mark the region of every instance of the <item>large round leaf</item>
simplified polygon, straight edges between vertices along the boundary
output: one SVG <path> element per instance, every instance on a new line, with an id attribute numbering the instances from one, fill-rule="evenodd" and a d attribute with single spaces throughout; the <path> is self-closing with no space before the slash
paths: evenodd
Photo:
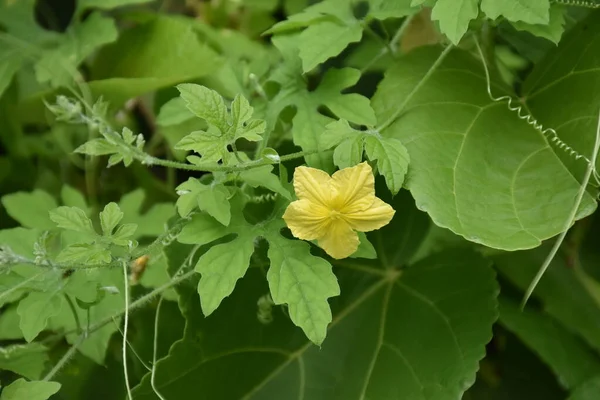
<path id="1" fill-rule="evenodd" d="M 427 211 L 437 225 L 446 227 L 472 241 L 496 248 L 511 250 L 532 248 L 563 230 L 579 189 L 579 183 L 564 165 L 544 136 L 508 109 L 505 103 L 491 101 L 487 94 L 485 76 L 480 62 L 463 51 L 452 51 L 440 66 L 432 72 L 427 80 L 420 84 L 440 54 L 438 48 L 423 48 L 409 54 L 388 70 L 372 101 L 380 125 L 386 126 L 386 121 L 394 121 L 382 131 L 383 136 L 399 138 L 409 151 L 411 161 L 407 184 L 421 210 Z M 592 196 L 585 195 L 576 218 L 588 215 L 596 208 Z M 498 95 L 506 93 L 506 89 L 498 83 L 494 83 L 492 90 Z"/>

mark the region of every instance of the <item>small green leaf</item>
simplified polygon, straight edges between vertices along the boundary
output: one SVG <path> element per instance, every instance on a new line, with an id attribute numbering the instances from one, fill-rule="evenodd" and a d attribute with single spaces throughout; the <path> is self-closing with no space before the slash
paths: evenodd
<path id="1" fill-rule="evenodd" d="M 40 379 L 46 367 L 46 363 L 49 361 L 48 352 L 48 348 L 42 344 L 38 343 L 31 343 L 26 345 L 20 344 L 15 344 L 3 347 L 0 347 L 0 370 L 8 370 L 16 373 L 29 379 Z"/>
<path id="2" fill-rule="evenodd" d="M 243 171 L 239 173 L 239 178 L 245 182 L 250 186 L 255 188 L 261 186 L 281 195 L 290 201 L 292 197 L 288 190 L 283 186 L 279 178 L 272 173 L 273 166 L 264 166 Z"/>
<path id="3" fill-rule="evenodd" d="M 63 297 L 53 290 L 46 292 L 40 292 L 34 291 L 29 293 L 24 299 L 20 301 L 17 310 L 20 317 L 20 321 L 19 325 L 24 337 L 27 342 L 31 342 L 41 331 L 45 329 L 49 318 L 59 314 L 63 304 Z"/>
<path id="4" fill-rule="evenodd" d="M 123 225 L 119 226 L 112 236 L 111 239 L 114 244 L 121 246 L 127 246 L 132 239 L 136 232 L 138 225 L 133 223 L 123 224 Z"/>
<path id="5" fill-rule="evenodd" d="M 57 204 L 53 197 L 44 191 L 37 189 L 32 192 L 19 192 L 8 194 L 2 197 L 2 204 L 9 215 L 23 226 L 29 228 L 48 229 L 52 229 L 55 227 L 47 212 L 57 207 Z"/>
<path id="6" fill-rule="evenodd" d="M 180 196 L 176 203 L 179 213 L 182 217 L 186 216 L 197 206 L 226 226 L 229 225 L 231 214 L 231 208 L 229 202 L 229 191 L 223 184 L 213 185 L 205 185 L 193 177 L 178 186 L 177 190 Z"/>
<path id="7" fill-rule="evenodd" d="M 57 257 L 55 261 L 62 263 L 73 264 L 77 263 L 90 264 L 107 264 L 111 262 L 111 252 L 101 244 L 73 244 L 63 249 Z"/>
<path id="8" fill-rule="evenodd" d="M 85 154 L 93 156 L 98 156 L 112 154 L 117 152 L 117 147 L 104 139 L 93 139 L 80 146 L 74 150 L 77 153 Z"/>
<path id="9" fill-rule="evenodd" d="M 331 310 L 327 298 L 340 295 L 340 289 L 336 277 L 333 273 L 331 265 L 325 260 L 310 254 L 310 244 L 301 241 L 284 239 L 279 233 L 273 233 L 267 237 L 269 244 L 268 256 L 271 262 L 267 275 L 271 294 L 275 304 L 288 304 L 290 316 L 293 322 L 303 330 L 308 338 L 317 345 L 321 345 L 326 336 L 327 328 L 332 318 Z"/>
<path id="10" fill-rule="evenodd" d="M 333 157 L 334 164 L 338 166 L 341 169 L 353 166 L 361 162 L 363 153 L 363 137 L 360 136 L 348 139 L 340 143 L 334 150 Z"/>
<path id="11" fill-rule="evenodd" d="M 172 99 L 167 102 L 161 107 L 158 115 L 156 119 L 157 125 L 162 126 L 170 126 L 180 124 L 192 118 L 194 118 L 194 114 L 187 108 L 184 101 L 182 97 L 177 97 Z"/>
<path id="12" fill-rule="evenodd" d="M 328 21 L 324 21 L 310 26 L 300 34 L 299 54 L 302 61 L 303 72 L 307 72 L 311 70 L 328 59 L 339 54 L 351 43 L 360 41 L 362 37 L 362 27 L 358 22 L 348 25 Z"/>
<path id="13" fill-rule="evenodd" d="M 415 13 L 419 9 L 415 6 L 419 4 L 412 5 L 410 0 L 396 0 L 392 1 L 386 0 L 369 0 L 369 16 L 382 20 L 389 18 L 401 18 Z"/>
<path id="14" fill-rule="evenodd" d="M 59 228 L 89 234 L 96 234 L 93 228 L 91 220 L 86 215 L 84 211 L 78 208 L 74 207 L 61 206 L 49 212 L 50 219 L 56 223 Z"/>
<path id="15" fill-rule="evenodd" d="M 0 400 L 46 400 L 59 391 L 61 384 L 57 382 L 41 381 L 27 381 L 21 378 L 19 378 L 3 389 L 0 396 Z"/>
<path id="16" fill-rule="evenodd" d="M 189 244 L 195 244 L 204 245 L 212 242 L 227 234 L 227 229 L 222 224 L 212 217 L 210 215 L 202 213 L 203 214 L 195 214 L 190 222 L 185 225 L 177 238 L 180 243 Z"/>
<path id="17" fill-rule="evenodd" d="M 515 22 L 520 21 L 530 24 L 538 24 L 547 25 L 549 21 L 549 17 L 550 1 L 548 0 L 482 0 L 481 5 L 481 10 L 491 19 L 495 19 L 501 16 L 505 17 L 507 20 Z"/>
<path id="18" fill-rule="evenodd" d="M 112 232 L 117 225 L 122 219 L 124 214 L 116 203 L 112 202 L 105 206 L 103 211 L 100 212 L 100 220 L 103 233 L 106 236 L 111 236 Z"/>
<path id="19" fill-rule="evenodd" d="M 10 84 L 14 76 L 18 71 L 22 63 L 22 59 L 18 52 L 9 48 L 0 50 L 0 97 L 1 97 Z"/>
<path id="20" fill-rule="evenodd" d="M 397 194 L 402 187 L 403 182 L 408 169 L 409 161 L 409 153 L 400 140 L 396 139 L 376 137 L 374 136 L 366 136 L 364 145 L 366 154 L 370 160 L 377 160 L 378 172 L 384 176 L 388 187 L 393 194 Z"/>
<path id="21" fill-rule="evenodd" d="M 201 278 L 198 284 L 198 290 L 204 315 L 208 316 L 218 307 L 224 298 L 229 296 L 233 291 L 236 284 L 237 280 L 244 276 L 250 264 L 250 258 L 254 250 L 254 235 L 250 234 L 251 235 L 241 236 L 230 242 L 223 244 L 219 244 L 210 248 L 206 253 L 201 256 L 196 265 L 195 270 L 201 274 Z"/>
<path id="22" fill-rule="evenodd" d="M 85 198 L 82 193 L 68 185 L 64 185 L 61 189 L 61 200 L 65 206 L 76 207 L 86 211 L 87 215 L 89 212 L 88 206 Z"/>
<path id="23" fill-rule="evenodd" d="M 227 151 L 227 146 L 229 142 L 226 138 L 213 132 L 196 131 L 184 137 L 175 145 L 175 149 L 180 150 L 191 150 L 202 155 L 202 162 L 218 162 Z"/>
<path id="24" fill-rule="evenodd" d="M 469 23 L 478 16 L 479 10 L 479 0 L 438 0 L 432 10 L 431 19 L 439 21 L 441 31 L 456 45 L 467 31 Z"/>
<path id="25" fill-rule="evenodd" d="M 124 212 L 123 224 L 136 223 L 137 227 L 135 238 L 139 238 L 144 236 L 153 237 L 160 236 L 165 230 L 165 222 L 174 215 L 176 214 L 174 204 L 170 203 L 161 203 L 155 204 L 143 214 L 142 209 L 145 197 L 145 193 L 143 189 L 137 189 L 124 195 L 119 202 L 120 209 Z"/>
<path id="26" fill-rule="evenodd" d="M 342 142 L 349 139 L 356 137 L 362 134 L 361 132 L 356 130 L 351 127 L 345 119 L 341 119 L 327 125 L 325 130 L 319 139 L 319 145 L 321 149 L 325 150 L 329 149 L 338 145 Z"/>
<path id="27" fill-rule="evenodd" d="M 188 109 L 198 117 L 202 118 L 208 123 L 221 130 L 221 134 L 224 134 L 227 117 L 227 109 L 222 97 L 215 91 L 200 85 L 195 84 L 185 83 L 177 86 L 181 97 L 185 102 Z"/>

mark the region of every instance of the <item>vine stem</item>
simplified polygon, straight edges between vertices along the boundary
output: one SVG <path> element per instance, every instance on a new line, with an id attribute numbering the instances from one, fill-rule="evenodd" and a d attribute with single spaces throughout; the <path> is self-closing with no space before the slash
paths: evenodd
<path id="1" fill-rule="evenodd" d="M 153 352 L 153 356 L 151 374 L 151 386 L 154 391 L 158 397 L 162 400 L 166 400 L 161 394 L 156 387 L 155 382 L 155 376 L 157 359 L 158 339 L 158 328 L 160 313 L 161 306 L 165 297 L 161 295 L 158 303 L 155 317 L 154 326 Z"/>
<path id="2" fill-rule="evenodd" d="M 123 337 L 122 346 L 123 368 L 126 388 L 129 400 L 133 399 L 129 380 L 127 364 L 127 339 L 129 316 L 129 291 L 127 267 L 127 263 L 123 262 L 124 288 L 124 314 L 125 312 L 124 319 Z"/>
<path id="3" fill-rule="evenodd" d="M 77 340 L 69 349 L 52 369 L 43 379 L 43 381 L 48 381 L 52 379 L 56 374 L 71 358 L 75 353 L 75 352 L 81 344 L 86 338 L 86 334 L 82 333 Z"/>
<path id="4" fill-rule="evenodd" d="M 574 220 L 594 170 L 600 148 L 600 109 L 599 111 L 598 122 L 597 127 L 595 141 L 590 161 L 588 165 L 575 202 L 574 206 L 573 206 L 563 229 L 545 260 L 530 284 L 521 303 L 522 310 L 551 263 L 563 242 L 570 227 Z"/>
<path id="5" fill-rule="evenodd" d="M 319 151 L 315 150 L 313 151 L 302 151 L 281 156 L 280 156 L 278 161 L 264 160 L 262 159 L 235 166 L 229 166 L 221 165 L 209 166 L 211 165 L 202 166 L 157 158 L 155 157 L 147 157 L 141 158 L 142 163 L 148 165 L 155 165 L 191 171 L 206 172 L 232 172 L 243 171 L 267 165 L 273 165 L 303 157 L 309 155 L 315 154 Z"/>
<path id="6" fill-rule="evenodd" d="M 448 45 L 442 52 L 423 77 L 413 89 L 406 97 L 402 103 L 390 117 L 377 128 L 378 131 L 381 132 L 392 124 L 404 110 L 405 107 L 412 98 L 423 85 L 431 76 L 436 70 L 446 57 L 453 48 L 453 45 Z"/>

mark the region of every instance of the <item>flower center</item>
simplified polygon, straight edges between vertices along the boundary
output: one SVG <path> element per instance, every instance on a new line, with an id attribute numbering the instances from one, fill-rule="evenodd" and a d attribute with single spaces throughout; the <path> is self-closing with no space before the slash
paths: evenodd
<path id="1" fill-rule="evenodd" d="M 337 220 L 342 219 L 342 213 L 335 209 L 331 209 L 330 212 L 329 217 L 334 220 Z"/>

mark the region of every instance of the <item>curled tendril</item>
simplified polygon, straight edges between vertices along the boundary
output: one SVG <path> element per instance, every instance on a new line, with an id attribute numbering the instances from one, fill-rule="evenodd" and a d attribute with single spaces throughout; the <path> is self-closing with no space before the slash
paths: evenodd
<path id="1" fill-rule="evenodd" d="M 568 6 L 572 6 L 588 8 L 595 9 L 600 8 L 600 3 L 596 3 L 588 1 L 576 0 L 555 0 L 555 3 Z"/>
<path id="2" fill-rule="evenodd" d="M 591 165 L 590 159 L 577 151 L 559 138 L 557 132 L 552 128 L 547 128 L 525 110 L 522 104 L 514 104 L 517 100 L 507 95 L 496 97 L 492 94 L 491 87 L 491 81 L 489 71 L 482 50 L 478 41 L 475 41 L 483 66 L 486 78 L 486 88 L 489 97 L 492 101 L 506 103 L 507 109 L 517 114 L 518 118 L 524 121 L 547 138 L 547 140 L 559 149 L 563 151 L 576 160 L 584 160 L 588 166 Z M 600 177 L 594 165 L 592 171 L 596 184 L 600 186 Z"/>

